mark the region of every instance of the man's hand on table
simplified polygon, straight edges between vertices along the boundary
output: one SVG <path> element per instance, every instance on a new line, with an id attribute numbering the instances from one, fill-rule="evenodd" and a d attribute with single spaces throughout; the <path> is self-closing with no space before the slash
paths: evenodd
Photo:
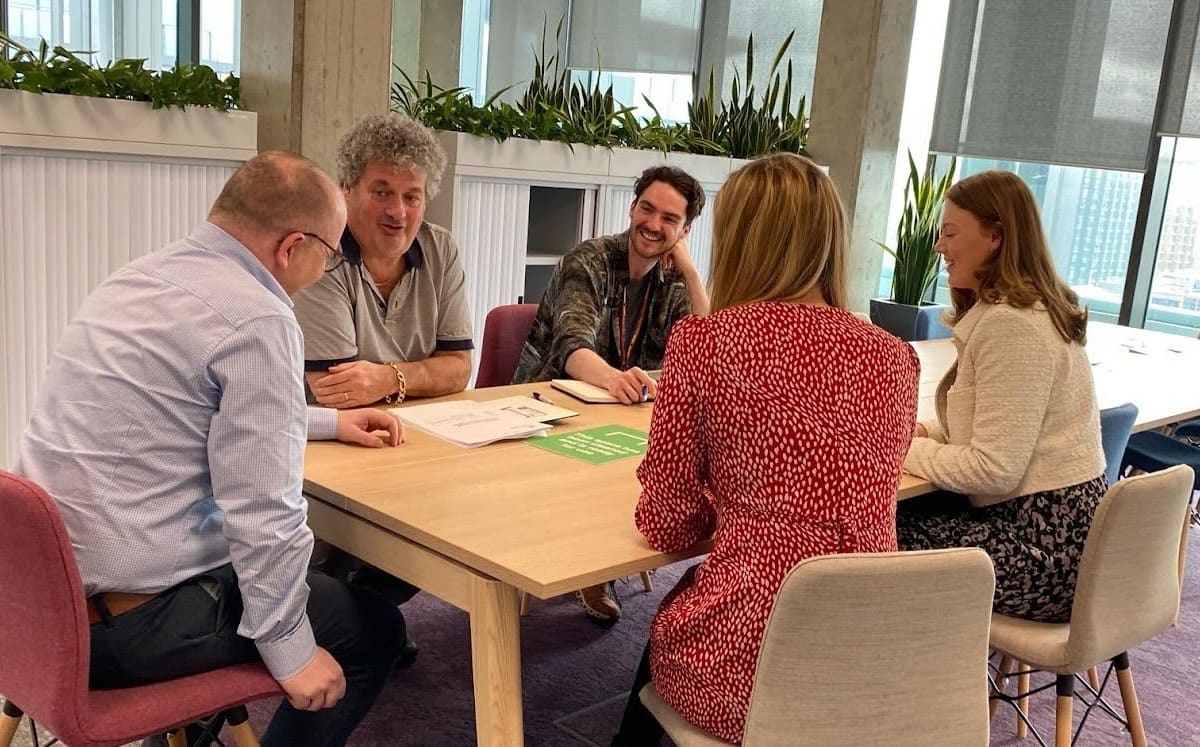
<path id="1" fill-rule="evenodd" d="M 329 368 L 329 373 L 312 383 L 311 388 L 316 401 L 322 405 L 341 409 L 360 407 L 372 404 L 395 392 L 397 385 L 397 376 L 389 365 L 360 360 L 335 365 Z"/>
<path id="2" fill-rule="evenodd" d="M 373 408 L 356 409 L 339 411 L 336 437 L 338 441 L 374 448 L 378 448 L 384 445 L 396 446 L 405 441 L 403 425 L 397 417 L 387 411 Z M 378 431 L 386 431 L 388 435 L 386 442 L 374 433 Z"/>
<path id="3" fill-rule="evenodd" d="M 628 405 L 636 404 L 656 397 L 657 384 L 642 368 L 634 367 L 622 372 L 616 372 L 606 381 L 604 389 L 623 404 Z"/>

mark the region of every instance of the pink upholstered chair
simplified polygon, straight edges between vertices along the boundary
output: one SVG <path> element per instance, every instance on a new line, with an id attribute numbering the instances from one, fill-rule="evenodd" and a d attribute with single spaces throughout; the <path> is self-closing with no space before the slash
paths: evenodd
<path id="1" fill-rule="evenodd" d="M 88 690 L 90 656 L 89 631 L 82 585 L 70 539 L 54 502 L 40 487 L 17 475 L 0 471 L 0 614 L 0 691 L 8 698 L 0 724 L 0 747 L 9 747 L 23 711 L 71 747 L 114 747 L 152 735 L 164 733 L 213 713 L 226 712 L 239 746 L 258 744 L 245 718 L 244 703 L 283 694 L 262 663 L 246 664 L 146 686 L 109 690 Z M 172 744 L 183 744 L 180 729 Z"/>
<path id="2" fill-rule="evenodd" d="M 475 388 L 503 386 L 511 383 L 524 343 L 528 338 L 539 304 L 512 304 L 494 307 L 486 316 L 480 355 L 480 363 L 475 383 Z"/>

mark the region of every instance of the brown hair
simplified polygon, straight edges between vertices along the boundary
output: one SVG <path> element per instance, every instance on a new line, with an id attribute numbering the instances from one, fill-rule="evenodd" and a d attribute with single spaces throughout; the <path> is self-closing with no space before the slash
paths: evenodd
<path id="1" fill-rule="evenodd" d="M 736 170 L 718 193 L 715 206 L 712 271 L 710 281 L 712 310 L 761 301 L 796 300 L 819 287 L 826 304 L 843 309 L 847 306 L 845 285 L 847 245 L 848 240 L 844 207 L 830 178 L 812 161 L 791 153 L 780 153 L 756 159 Z"/>
<path id="2" fill-rule="evenodd" d="M 1035 200 L 1027 185 L 1015 174 L 1001 170 L 988 170 L 960 180 L 947 191 L 944 199 L 970 213 L 987 229 L 997 229 L 1000 234 L 1000 246 L 976 273 L 979 284 L 979 293 L 968 289 L 952 288 L 953 311 L 949 318 L 951 324 L 957 322 L 978 300 L 987 303 L 1004 303 L 1017 308 L 1028 308 L 1040 301 L 1047 309 L 1056 329 L 1065 341 L 1084 344 L 1086 340 L 1087 311 L 1079 305 L 1078 296 L 1057 274 Z"/>
<path id="3" fill-rule="evenodd" d="M 330 215 L 336 205 L 337 191 L 331 179 L 316 163 L 301 155 L 283 151 L 265 151 L 240 166 L 226 183 L 211 207 L 210 216 L 227 220 L 256 231 L 269 232 L 293 230 L 311 223 L 316 218 Z"/>
<path id="4" fill-rule="evenodd" d="M 680 168 L 664 165 L 647 168 L 634 183 L 635 202 L 649 186 L 655 182 L 662 182 L 670 186 L 684 196 L 687 202 L 686 214 L 684 225 L 690 225 L 695 218 L 699 216 L 705 204 L 706 198 L 703 188 L 697 180 Z"/>

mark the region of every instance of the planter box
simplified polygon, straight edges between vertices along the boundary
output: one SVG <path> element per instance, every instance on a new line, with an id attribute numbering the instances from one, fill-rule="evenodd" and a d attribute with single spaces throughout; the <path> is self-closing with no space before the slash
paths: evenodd
<path id="1" fill-rule="evenodd" d="M 648 166 L 664 163 L 680 167 L 708 186 L 722 185 L 730 173 L 747 161 L 727 157 L 623 148 L 608 148 L 576 144 L 571 146 L 555 141 L 536 141 L 512 137 L 502 143 L 492 139 L 457 132 L 439 131 L 437 136 L 446 153 L 452 175 L 518 180 L 526 182 L 539 181 L 629 185 Z"/>
<path id="2" fill-rule="evenodd" d="M 640 176 L 643 170 L 650 166 L 664 163 L 682 169 L 704 184 L 711 185 L 721 185 L 732 171 L 748 161 L 741 159 L 732 159 L 726 156 L 716 156 L 624 148 L 613 148 L 612 159 L 609 175 L 622 183 L 628 183 Z"/>
<path id="3" fill-rule="evenodd" d="M 949 307 L 939 304 L 925 304 L 918 306 L 897 303 L 888 299 L 870 299 L 870 318 L 873 323 L 905 341 L 915 341 L 950 337 L 953 331 L 940 320 Z"/>
<path id="4" fill-rule="evenodd" d="M 604 148 L 576 144 L 572 146 L 553 141 L 539 141 L 516 138 L 511 138 L 501 143 L 493 139 L 455 132 L 439 131 L 437 135 L 447 155 L 447 161 L 457 174 L 528 180 L 531 174 L 543 174 L 548 179 L 558 181 L 594 182 L 607 176 L 609 172 L 610 151 Z"/>
<path id="5" fill-rule="evenodd" d="M 118 154 L 128 154 L 216 160 L 245 161 L 257 154 L 257 115 L 251 112 L 237 111 L 226 112 L 200 107 L 153 109 L 150 103 L 57 94 L 36 94 L 22 91 L 0 90 L 0 146 Z"/>

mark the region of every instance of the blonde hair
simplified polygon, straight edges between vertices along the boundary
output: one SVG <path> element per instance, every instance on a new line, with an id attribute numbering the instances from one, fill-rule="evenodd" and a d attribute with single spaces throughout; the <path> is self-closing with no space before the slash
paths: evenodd
<path id="1" fill-rule="evenodd" d="M 979 301 L 987 303 L 1004 303 L 1017 308 L 1028 308 L 1040 301 L 1047 309 L 1057 331 L 1065 341 L 1086 344 L 1087 311 L 1079 305 L 1078 296 L 1057 274 L 1035 200 L 1027 185 L 1015 174 L 1001 170 L 988 170 L 960 180 L 947 191 L 945 200 L 970 213 L 987 229 L 999 230 L 1000 246 L 976 273 L 979 284 L 979 293 L 968 289 L 952 288 L 953 311 L 948 319 L 952 325 Z"/>
<path id="2" fill-rule="evenodd" d="M 755 159 L 734 172 L 718 193 L 715 204 L 712 270 L 710 279 L 711 311 L 752 302 L 797 300 L 818 287 L 827 305 L 845 309 L 847 305 L 845 285 L 847 240 L 845 211 L 831 179 L 813 162 L 795 154 L 781 153 Z"/>

